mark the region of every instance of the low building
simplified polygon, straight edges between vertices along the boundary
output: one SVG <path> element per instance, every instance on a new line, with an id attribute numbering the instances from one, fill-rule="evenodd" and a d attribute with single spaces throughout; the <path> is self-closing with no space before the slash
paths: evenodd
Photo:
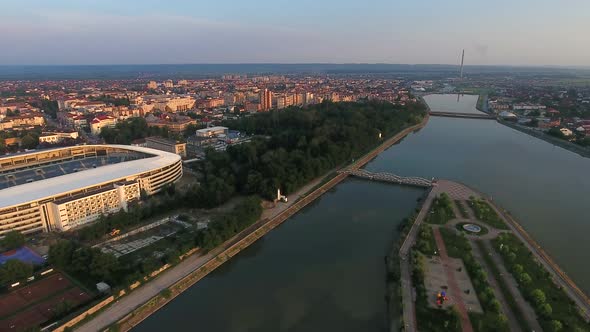
<path id="1" fill-rule="evenodd" d="M 39 137 L 39 143 L 57 144 L 69 139 L 74 140 L 79 138 L 79 133 L 77 132 L 44 132 Z"/>
<path id="2" fill-rule="evenodd" d="M 196 136 L 199 137 L 215 137 L 221 135 L 227 135 L 228 131 L 228 127 L 216 126 L 214 127 L 207 128 L 196 130 Z"/>
<path id="3" fill-rule="evenodd" d="M 151 127 L 165 128 L 174 133 L 181 133 L 185 131 L 191 125 L 197 125 L 197 120 L 184 116 L 175 116 L 173 117 L 163 117 L 159 118 L 153 117 L 146 117 L 147 125 Z"/>
<path id="4" fill-rule="evenodd" d="M 117 119 L 109 115 L 99 115 L 92 120 L 90 124 L 91 133 L 94 135 L 99 135 L 101 132 L 103 128 L 114 128 L 117 123 Z"/>
<path id="5" fill-rule="evenodd" d="M 572 136 L 573 134 L 573 133 L 570 129 L 566 128 L 561 128 L 560 131 L 564 136 L 569 137 L 567 136 Z"/>
<path id="6" fill-rule="evenodd" d="M 177 154 L 183 157 L 187 157 L 186 148 L 186 143 L 181 143 L 177 141 L 167 139 L 159 137 L 146 137 L 145 140 L 145 146 L 148 148 L 155 149 L 168 152 Z"/>
<path id="7" fill-rule="evenodd" d="M 0 122 L 0 130 L 19 130 L 43 126 L 45 123 L 45 119 L 41 113 L 30 113 L 28 114 L 6 117 Z"/>

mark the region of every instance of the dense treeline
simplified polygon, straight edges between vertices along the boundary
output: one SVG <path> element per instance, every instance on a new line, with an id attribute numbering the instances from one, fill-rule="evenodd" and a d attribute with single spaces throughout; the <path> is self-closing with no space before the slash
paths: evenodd
<path id="1" fill-rule="evenodd" d="M 91 98 L 89 99 L 96 101 L 101 101 L 107 104 L 107 105 L 122 106 L 130 106 L 130 100 L 127 98 L 118 98 L 110 96 L 104 95 L 102 95 L 98 97 Z"/>
<path id="2" fill-rule="evenodd" d="M 230 211 L 215 218 L 210 222 L 207 229 L 199 230 L 192 228 L 180 230 L 173 236 L 159 241 L 151 247 L 142 249 L 139 252 L 118 258 L 110 254 L 103 253 L 98 249 L 81 245 L 73 241 L 62 240 L 50 247 L 49 252 L 49 263 L 71 274 L 92 289 L 97 282 L 104 281 L 115 287 L 124 287 L 146 276 L 166 263 L 174 264 L 178 262 L 180 255 L 195 247 L 199 247 L 208 250 L 212 249 L 235 235 L 258 220 L 262 211 L 260 198 L 252 196 L 245 198 Z M 151 213 L 138 210 L 129 213 L 123 212 L 105 218 L 100 222 L 88 227 L 95 227 L 104 223 L 109 226 L 102 229 L 104 231 L 116 225 L 129 225 L 139 222 L 142 213 Z M 153 252 L 162 252 L 162 256 L 154 256 Z M 87 234 L 98 234 L 97 230 Z"/>
<path id="3" fill-rule="evenodd" d="M 115 128 L 102 128 L 100 135 L 108 144 L 130 144 L 133 140 L 153 136 L 159 136 L 167 138 L 170 136 L 169 132 L 166 128 L 150 127 L 147 124 L 146 120 L 143 118 L 132 118 L 116 124 Z"/>
<path id="4" fill-rule="evenodd" d="M 49 115 L 51 118 L 56 119 L 57 117 L 57 113 L 59 110 L 58 102 L 55 100 L 51 100 L 41 99 L 40 101 L 32 103 L 32 105 L 39 108 L 43 110 L 45 114 Z"/>
<path id="5" fill-rule="evenodd" d="M 381 141 L 380 134 L 385 138 L 394 134 L 406 127 L 419 123 L 425 114 L 425 107 L 418 103 L 405 106 L 395 106 L 388 102 L 370 101 L 372 102 L 342 103 L 326 102 L 303 109 L 295 107 L 280 111 L 274 111 L 224 123 L 230 128 L 239 130 L 248 134 L 266 137 L 254 140 L 250 143 L 230 147 L 226 152 L 208 152 L 206 161 L 199 167 L 204 177 L 202 183 L 208 192 L 216 193 L 221 196 L 231 195 L 235 192 L 246 194 L 257 194 L 266 198 L 275 198 L 277 188 L 281 188 L 283 192 L 290 193 L 304 184 L 335 167 L 362 155 Z M 218 201 L 225 197 L 217 197 Z"/>

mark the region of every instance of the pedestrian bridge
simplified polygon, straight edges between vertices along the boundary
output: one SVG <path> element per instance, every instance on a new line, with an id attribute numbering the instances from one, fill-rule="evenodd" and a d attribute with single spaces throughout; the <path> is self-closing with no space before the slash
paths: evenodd
<path id="1" fill-rule="evenodd" d="M 497 119 L 492 115 L 491 115 L 484 113 L 478 114 L 480 113 L 466 113 L 446 112 L 442 112 L 432 111 L 428 113 L 432 116 L 447 117 L 463 118 L 480 119 L 491 119 L 489 120 Z"/>
<path id="2" fill-rule="evenodd" d="M 372 180 L 398 184 L 428 188 L 433 186 L 433 182 L 434 181 L 419 177 L 404 177 L 389 173 L 382 172 L 378 173 L 374 173 L 363 169 L 345 169 L 338 172 L 352 176 Z"/>

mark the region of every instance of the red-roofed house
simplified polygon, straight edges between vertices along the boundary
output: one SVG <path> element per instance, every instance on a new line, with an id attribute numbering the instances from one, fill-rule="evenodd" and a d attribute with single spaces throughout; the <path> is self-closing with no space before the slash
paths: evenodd
<path id="1" fill-rule="evenodd" d="M 102 128 L 106 127 L 110 128 L 114 128 L 117 122 L 117 119 L 111 116 L 107 115 L 98 115 L 91 121 L 90 125 L 91 133 L 95 135 L 99 135 L 102 129 Z"/>

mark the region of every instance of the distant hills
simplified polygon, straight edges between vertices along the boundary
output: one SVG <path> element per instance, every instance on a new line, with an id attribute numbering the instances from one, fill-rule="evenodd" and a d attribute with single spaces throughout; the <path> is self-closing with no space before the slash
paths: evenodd
<path id="1" fill-rule="evenodd" d="M 281 74 L 332 74 L 336 75 L 359 74 L 381 74 L 390 77 L 398 75 L 407 78 L 438 78 L 454 76 L 458 71 L 459 65 L 440 65 L 376 64 L 321 64 L 170 64 L 138 65 L 76 65 L 72 66 L 40 65 L 28 65 L 0 66 L 0 80 L 49 80 L 72 79 L 129 79 L 198 78 L 216 76 L 223 74 L 239 74 L 258 75 Z M 520 74 L 524 75 L 541 74 L 552 76 L 569 77 L 580 75 L 590 75 L 590 68 L 544 67 L 488 66 L 471 66 L 465 65 L 465 75 L 496 74 L 500 75 L 511 74 Z"/>

